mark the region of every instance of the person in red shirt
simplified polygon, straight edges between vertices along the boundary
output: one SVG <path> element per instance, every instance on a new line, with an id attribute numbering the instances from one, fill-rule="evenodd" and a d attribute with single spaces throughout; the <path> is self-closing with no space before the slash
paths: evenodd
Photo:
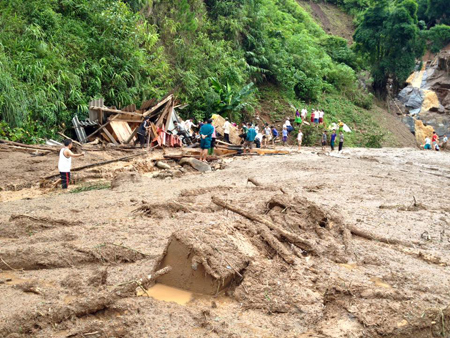
<path id="1" fill-rule="evenodd" d="M 433 131 L 432 140 L 432 146 L 434 150 L 439 151 L 438 140 L 439 140 L 438 136 L 435 131 Z"/>

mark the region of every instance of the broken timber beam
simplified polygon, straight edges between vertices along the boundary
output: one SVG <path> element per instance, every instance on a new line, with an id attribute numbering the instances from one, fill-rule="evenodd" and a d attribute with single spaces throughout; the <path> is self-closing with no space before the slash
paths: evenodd
<path id="1" fill-rule="evenodd" d="M 113 117 L 104 124 L 102 125 L 96 130 L 92 133 L 86 137 L 86 141 L 87 140 L 94 135 L 102 130 L 111 123 L 111 121 L 115 120 L 119 115 L 116 115 Z"/>
<path id="2" fill-rule="evenodd" d="M 171 94 L 159 102 L 154 106 L 145 112 L 144 112 L 142 116 L 145 117 L 149 115 L 155 111 L 163 105 L 173 98 L 173 94 Z"/>
<path id="3" fill-rule="evenodd" d="M 91 110 L 98 110 L 102 112 L 106 112 L 118 114 L 129 115 L 142 117 L 142 115 L 141 113 L 131 112 L 121 111 L 123 110 L 111 109 L 107 108 L 95 107 L 92 106 L 88 108 Z"/>
<path id="4" fill-rule="evenodd" d="M 140 153 L 138 154 L 130 155 L 123 157 L 106 161 L 94 163 L 87 165 L 71 169 L 71 172 L 80 171 L 85 169 L 94 167 L 108 164 L 121 161 L 126 161 L 130 159 L 144 155 L 147 155 L 147 153 Z M 48 180 L 49 179 L 54 178 L 59 176 L 61 174 L 57 173 L 59 174 L 50 175 L 42 178 Z"/>
<path id="5" fill-rule="evenodd" d="M 7 140 L 0 139 L 0 143 L 3 143 L 9 145 L 32 149 L 38 150 L 47 151 L 59 152 L 61 148 L 59 147 L 49 147 L 33 145 L 29 145 L 11 141 Z"/>

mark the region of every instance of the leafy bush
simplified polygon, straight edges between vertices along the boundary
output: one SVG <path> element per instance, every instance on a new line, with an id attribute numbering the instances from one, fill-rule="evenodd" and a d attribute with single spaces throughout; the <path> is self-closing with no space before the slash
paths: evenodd
<path id="1" fill-rule="evenodd" d="M 383 134 L 370 134 L 372 135 L 368 135 L 366 139 L 367 140 L 365 146 L 369 148 L 382 148 L 382 143 L 385 135 Z"/>

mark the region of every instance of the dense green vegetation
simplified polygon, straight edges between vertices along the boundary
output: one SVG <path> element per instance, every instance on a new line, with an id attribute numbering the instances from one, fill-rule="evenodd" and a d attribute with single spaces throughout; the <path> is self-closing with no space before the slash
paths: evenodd
<path id="1" fill-rule="evenodd" d="M 5 0 L 0 3 L 0 119 L 0 136 L 31 142 L 53 135 L 56 130 L 70 127 L 72 115 L 87 116 L 88 102 L 93 98 L 104 97 L 107 104 L 120 107 L 154 97 L 159 98 L 174 88 L 181 102 L 189 104 L 186 114 L 200 119 L 217 112 L 237 120 L 244 116 L 251 116 L 254 109 L 260 109 L 263 102 L 272 100 L 271 93 L 260 89 L 269 85 L 283 101 L 296 105 L 321 106 L 327 110 L 329 122 L 335 122 L 340 118 L 366 132 L 351 137 L 353 144 L 365 145 L 377 127 L 365 109 L 371 108 L 372 97 L 358 86 L 358 72 L 371 67 L 375 87 L 382 88 L 389 77 L 400 83 L 421 51 L 418 40 L 421 15 L 427 18 L 428 38 L 436 50 L 449 37 L 447 26 L 442 25 L 448 16 L 442 15 L 436 1 L 416 4 L 416 0 L 393 1 L 349 0 L 330 0 L 355 15 L 360 23 L 356 36 L 357 48 L 350 48 L 346 40 L 326 34 L 294 0 L 23 0 Z M 288 108 L 285 114 L 293 114 Z M 376 15 L 382 15 L 377 22 Z"/>
<path id="2" fill-rule="evenodd" d="M 201 0 L 131 1 L 109 0 L 4 0 L 0 4 L 0 115 L 10 128 L 16 127 L 43 135 L 69 124 L 73 113 L 85 116 L 90 98 L 104 97 L 107 103 L 119 107 L 151 97 L 160 97 L 174 87 L 181 100 L 189 104 L 189 114 L 202 118 L 213 113 L 231 114 L 237 120 L 243 110 L 251 112 L 260 99 L 266 99 L 258 94 L 257 87 L 265 83 L 275 84 L 287 99 L 309 102 L 315 102 L 325 95 L 339 95 L 344 99 L 350 98 L 367 106 L 366 95 L 357 89 L 356 72 L 359 66 L 353 52 L 341 38 L 328 36 L 294 0 L 246 0 L 230 1 Z M 18 130 L 3 129 L 3 134 L 16 135 Z"/>
<path id="3" fill-rule="evenodd" d="M 357 50 L 364 54 L 369 62 L 372 71 L 373 83 L 374 88 L 380 92 L 384 91 L 389 80 L 391 80 L 395 91 L 399 88 L 409 75 L 415 66 L 416 58 L 422 56 L 424 51 L 423 45 L 419 37 L 419 33 L 417 13 L 417 3 L 413 0 L 407 0 L 401 1 L 391 4 L 389 0 L 378 0 L 375 5 L 368 8 L 364 13 L 361 21 L 354 35 Z"/>
<path id="4" fill-rule="evenodd" d="M 416 59 L 423 55 L 426 45 L 432 52 L 436 53 L 450 42 L 450 6 L 447 0 L 316 0 L 320 2 L 326 2 L 335 4 L 355 16 L 357 28 L 354 36 L 356 52 L 365 58 L 365 64 L 371 71 L 373 79 L 373 88 L 382 95 L 386 90 L 386 85 L 390 79 L 393 86 L 394 92 L 401 86 L 414 68 Z"/>

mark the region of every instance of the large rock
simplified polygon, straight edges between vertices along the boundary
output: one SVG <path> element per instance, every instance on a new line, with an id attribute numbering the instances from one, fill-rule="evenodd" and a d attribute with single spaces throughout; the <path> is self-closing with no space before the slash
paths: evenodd
<path id="1" fill-rule="evenodd" d="M 409 116 L 405 116 L 402 118 L 402 122 L 408 126 L 409 130 L 413 133 L 415 132 L 415 119 L 413 117 Z"/>
<path id="2" fill-rule="evenodd" d="M 398 98 L 404 105 L 404 106 L 410 110 L 419 109 L 422 107 L 422 104 L 424 100 L 424 92 L 418 88 L 414 88 L 414 87 L 409 86 L 407 87 L 406 87 L 399 93 Z"/>
<path id="3" fill-rule="evenodd" d="M 224 126 L 226 119 L 221 116 L 215 113 L 212 117 L 213 121 L 212 125 L 216 128 L 216 133 L 218 133 L 223 136 L 224 135 L 223 124 Z M 231 126 L 230 129 L 230 141 L 232 144 L 239 145 L 241 141 L 239 137 L 239 131 L 237 127 Z"/>
<path id="4" fill-rule="evenodd" d="M 420 120 L 416 120 L 415 123 L 415 132 L 416 140 L 419 145 L 421 145 L 425 143 L 425 138 L 427 137 L 431 138 L 433 134 L 434 128 L 431 126 L 425 126 L 424 123 Z"/>
<path id="5" fill-rule="evenodd" d="M 198 160 L 194 158 L 185 157 L 180 160 L 180 165 L 184 165 L 188 164 L 192 167 L 198 171 L 202 172 L 206 172 L 211 171 L 211 169 L 210 165 L 204 162 Z"/>

